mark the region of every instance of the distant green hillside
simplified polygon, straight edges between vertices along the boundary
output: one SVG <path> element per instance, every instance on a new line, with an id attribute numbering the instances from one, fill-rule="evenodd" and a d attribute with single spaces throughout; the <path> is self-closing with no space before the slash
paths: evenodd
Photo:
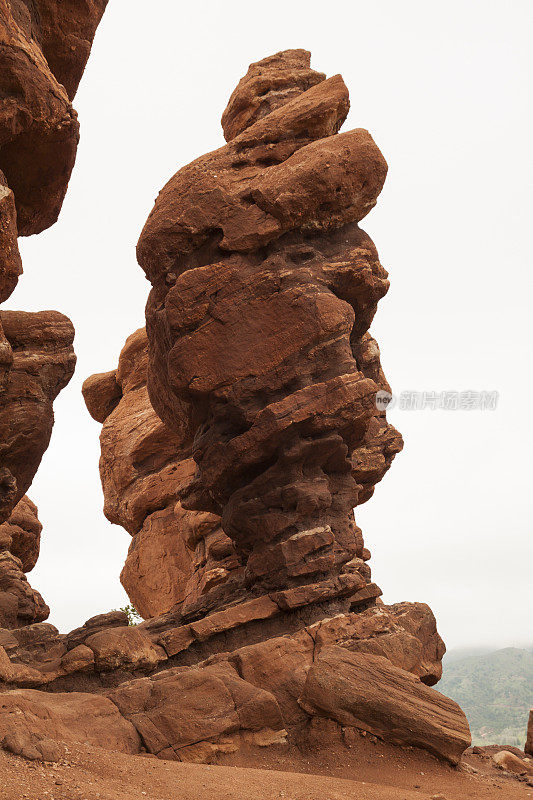
<path id="1" fill-rule="evenodd" d="M 465 656 L 452 652 L 444 659 L 444 677 L 435 688 L 459 703 L 469 720 L 474 744 L 504 744 L 524 747 L 529 710 L 533 707 L 533 650 L 506 648 L 499 651 Z"/>

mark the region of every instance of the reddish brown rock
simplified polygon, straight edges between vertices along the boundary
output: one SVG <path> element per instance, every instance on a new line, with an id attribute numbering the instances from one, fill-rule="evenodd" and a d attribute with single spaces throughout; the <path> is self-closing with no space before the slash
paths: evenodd
<path id="1" fill-rule="evenodd" d="M 90 54 L 92 43 L 97 29 L 109 0 L 74 0 L 66 4 L 60 0 L 34 0 L 37 14 L 32 15 L 32 36 L 38 41 L 52 73 L 65 88 L 71 101 L 74 97 Z M 21 5 L 20 0 L 10 0 L 12 7 Z"/>
<path id="2" fill-rule="evenodd" d="M 529 714 L 527 732 L 527 736 L 526 743 L 524 749 L 525 754 L 529 756 L 533 756 L 533 708 Z"/>
<path id="3" fill-rule="evenodd" d="M 39 593 L 30 586 L 23 570 L 21 561 L 7 550 L 0 552 L 0 627 L 15 628 L 45 620 L 49 616 L 50 610 Z"/>
<path id="4" fill-rule="evenodd" d="M 141 631 L 134 627 L 114 627 L 93 634 L 85 640 L 85 645 L 93 652 L 95 669 L 101 672 L 109 671 L 124 667 L 133 666 L 137 669 L 150 669 L 156 666 L 162 659 L 148 637 Z"/>
<path id="5" fill-rule="evenodd" d="M 243 679 L 272 693 L 276 699 L 282 712 L 285 727 L 289 728 L 309 719 L 308 715 L 297 702 L 303 690 L 308 672 L 312 664 L 315 652 L 315 641 L 307 629 L 293 636 L 275 637 L 260 643 L 239 648 L 228 658 Z"/>
<path id="6" fill-rule="evenodd" d="M 38 592 L 31 588 L 24 573 L 31 571 L 35 565 L 39 554 L 40 536 L 42 528 L 37 515 L 37 508 L 27 497 L 23 497 L 17 505 L 8 520 L 0 525 L 0 626 L 6 628 L 14 628 L 45 620 L 49 614 L 49 609 Z"/>
<path id="7" fill-rule="evenodd" d="M 0 311 L 0 318 L 10 355 L 10 364 L 6 369 L 0 401 L 0 521 L 4 521 L 29 488 L 42 457 L 49 443 L 53 424 L 53 400 L 70 379 L 74 371 L 75 357 L 72 345 L 74 336 L 73 326 L 67 318 L 57 312 L 50 311 L 31 313 L 12 311 Z"/>
<path id="8" fill-rule="evenodd" d="M 0 170 L 0 303 L 4 302 L 10 295 L 16 286 L 19 277 L 22 272 L 22 265 L 17 242 L 17 229 L 15 203 L 13 193 L 6 183 L 5 177 Z"/>
<path id="9" fill-rule="evenodd" d="M 245 567 L 218 602 L 234 602 L 253 585 L 255 592 L 312 584 L 347 570 L 369 580 L 362 537 L 353 520 L 352 508 L 369 497 L 401 446 L 401 438 L 374 403 L 377 390 L 387 385 L 379 364 L 379 350 L 367 332 L 379 300 L 388 290 L 387 274 L 380 264 L 374 245 L 356 224 L 374 206 L 386 174 L 385 160 L 365 130 L 337 134 L 349 108 L 347 89 L 339 75 L 329 79 L 309 69 L 309 53 L 289 50 L 254 64 L 231 98 L 223 123 L 229 143 L 179 171 L 162 190 L 138 242 L 138 259 L 153 285 L 147 308 L 147 327 L 150 346 L 149 393 L 157 413 L 191 450 L 197 467 L 193 482 L 180 490 L 184 507 L 221 515 L 224 528 Z"/>
<path id="10" fill-rule="evenodd" d="M 311 70 L 305 51 L 287 51 L 253 65 L 235 92 L 223 119 L 228 144 L 179 171 L 162 190 L 140 238 L 137 257 L 153 285 L 147 307 L 147 335 L 141 329 L 127 340 L 116 371 L 91 377 L 83 391 L 91 415 L 102 423 L 100 465 L 107 517 L 134 536 L 122 577 L 130 596 L 150 619 L 131 630 L 112 617 L 89 624 L 56 641 L 57 655 L 46 664 L 0 635 L 12 669 L 27 670 L 10 681 L 33 680 L 32 669 L 52 687 L 71 685 L 80 671 L 90 686 L 115 685 L 108 697 L 137 730 L 148 750 L 164 759 L 205 760 L 243 745 L 302 744 L 320 716 L 334 727 L 349 726 L 398 744 L 421 747 L 455 764 L 470 740 L 467 722 L 457 705 L 428 687 L 439 679 L 444 648 L 429 607 L 419 604 L 382 605 L 367 562 L 369 557 L 352 509 L 369 498 L 403 444 L 375 394 L 390 391 L 381 367 L 378 346 L 367 331 L 389 283 L 372 241 L 356 224 L 375 204 L 387 171 L 383 158 L 366 130 L 338 133 L 348 111 L 348 93 L 339 75 L 329 79 Z M 146 676 L 116 686 L 125 671 Z"/>
<path id="11" fill-rule="evenodd" d="M 116 610 L 105 614 L 100 614 L 90 618 L 83 625 L 67 634 L 65 638 L 67 646 L 69 650 L 85 642 L 90 636 L 103 631 L 114 628 L 123 628 L 128 625 L 128 616 L 124 611 Z"/>
<path id="12" fill-rule="evenodd" d="M 286 103 L 291 99 L 300 95 L 312 86 L 325 80 L 325 75 L 310 68 L 310 53 L 304 50 L 288 50 L 250 65 L 247 73 L 241 80 L 231 96 L 227 107 L 222 116 L 222 123 L 225 139 L 230 141 L 252 124 Z"/>
<path id="13" fill-rule="evenodd" d="M 8 550 L 21 561 L 23 571 L 27 573 L 33 569 L 37 561 L 39 554 L 42 526 L 38 518 L 38 510 L 34 503 L 25 495 L 17 505 L 6 522 L 0 525 L 0 550 Z"/>
<path id="14" fill-rule="evenodd" d="M 152 409 L 146 390 L 147 344 L 145 330 L 141 329 L 128 338 L 120 357 L 118 371 L 88 378 L 83 385 L 84 398 L 92 416 L 102 423 L 100 471 L 105 502 L 104 512 L 108 520 L 123 527 L 134 537 L 121 578 L 132 602 L 142 616 L 149 617 L 166 612 L 184 599 L 185 585 L 191 574 L 191 557 L 185 546 L 185 539 L 179 527 L 175 510 L 181 485 L 188 480 L 192 467 L 183 450 L 179 437 L 169 431 Z"/>
<path id="15" fill-rule="evenodd" d="M 323 649 L 335 644 L 352 652 L 378 654 L 384 656 L 394 666 L 419 678 L 427 684 L 439 670 L 442 653 L 442 641 L 436 631 L 433 615 L 426 605 L 404 603 L 400 607 L 374 606 L 362 612 L 343 614 L 318 622 L 294 634 L 274 638 L 237 649 L 228 657 L 242 678 L 273 693 L 279 703 L 287 729 L 308 718 L 297 701 L 304 689 L 308 671 Z M 419 630 L 423 627 L 435 629 L 432 636 L 428 633 L 422 641 L 408 631 L 412 628 Z M 419 624 L 423 618 L 426 625 Z"/>
<path id="16" fill-rule="evenodd" d="M 76 114 L 70 104 L 88 57 L 93 36 L 106 5 L 106 0 L 76 1 L 67 4 L 52 0 L 37 0 L 31 4 L 18 0 L 0 0 L 0 88 L 3 99 L 0 115 L 0 166 L 15 197 L 19 236 L 40 232 L 56 221 L 62 204 L 75 158 L 79 133 Z"/>
<path id="17" fill-rule="evenodd" d="M 526 760 L 507 750 L 502 750 L 493 755 L 494 762 L 501 768 L 513 773 L 533 776 L 533 765 Z"/>
<path id="18" fill-rule="evenodd" d="M 111 373 L 90 377 L 83 385 L 84 398 L 92 415 L 100 420 L 107 409 L 100 438 L 102 453 L 100 463 L 100 471 L 105 500 L 104 513 L 111 522 L 122 525 L 132 536 L 140 531 L 146 518 L 152 513 L 176 502 L 180 483 L 186 482 L 192 469 L 190 462 L 184 464 L 184 454 L 179 437 L 169 431 L 152 409 L 148 399 L 146 385 L 146 366 L 147 352 L 145 331 L 141 329 L 129 337 L 119 359 L 118 369 L 112 380 Z"/>
<path id="19" fill-rule="evenodd" d="M 9 633 L 0 631 L 0 680 L 15 686 L 40 686 L 72 678 L 74 687 L 82 674 L 92 678 L 96 690 L 114 680 L 114 672 L 153 672 L 168 656 L 194 666 L 168 667 L 150 677 L 123 683 L 108 695 L 128 720 L 136 727 L 147 747 L 161 757 L 188 760 L 211 760 L 217 753 L 235 750 L 243 746 L 266 746 L 290 741 L 303 746 L 308 728 L 318 714 L 340 721 L 338 706 L 353 701 L 332 693 L 332 708 L 308 700 L 310 673 L 332 649 L 346 651 L 348 662 L 379 663 L 395 687 L 394 692 L 373 687 L 383 698 L 368 697 L 367 679 L 339 668 L 351 691 L 368 698 L 368 707 L 382 723 L 388 713 L 386 696 L 395 704 L 401 696 L 398 725 L 391 731 L 380 729 L 377 721 L 370 730 L 386 739 L 413 743 L 448 759 L 462 729 L 453 704 L 436 693 L 427 694 L 418 679 L 426 674 L 431 652 L 441 642 L 435 630 L 433 644 L 426 640 L 414 649 L 409 629 L 431 628 L 431 613 L 427 607 L 403 604 L 401 609 L 383 606 L 333 617 L 281 636 L 268 636 L 268 626 L 285 613 L 273 600 L 259 598 L 210 615 L 180 628 L 170 625 L 156 644 L 154 621 L 138 628 L 124 627 L 121 611 L 96 617 L 65 638 L 48 624 L 32 625 Z M 445 711 L 430 711 L 438 721 L 423 722 L 422 717 L 434 703 L 443 705 Z M 404 730 L 412 706 L 416 707 L 417 725 L 410 733 Z M 448 708 L 451 744 L 445 745 L 442 718 Z M 257 624 L 266 637 L 254 644 L 233 646 L 257 635 Z M 220 653 L 202 662 L 202 647 L 212 651 L 218 639 Z M 387 658 L 370 655 L 373 639 Z M 347 722 L 363 730 L 369 730 L 367 719 Z M 395 647 L 388 641 L 393 633 Z"/>
<path id="20" fill-rule="evenodd" d="M 78 139 L 78 122 L 71 103 L 89 54 L 92 40 L 108 0 L 71 0 L 67 3 L 50 0 L 0 0 L 0 247 L 0 303 L 7 299 L 15 287 L 22 268 L 16 237 L 39 232 L 54 223 L 60 211 L 75 157 Z M 35 313 L 0 311 L 0 625 L 14 628 L 45 620 L 50 612 L 39 593 L 30 588 L 24 573 L 32 569 L 38 556 L 41 527 L 33 503 L 24 497 L 50 439 L 53 422 L 52 402 L 73 374 L 75 360 L 72 344 L 75 331 L 67 318 L 54 311 Z"/>
<path id="21" fill-rule="evenodd" d="M 97 421 L 102 422 L 100 472 L 105 501 L 104 512 L 109 520 L 124 527 L 134 537 L 120 578 L 131 600 L 143 617 L 148 618 L 163 614 L 183 604 L 188 607 L 228 580 L 233 570 L 240 565 L 231 542 L 220 529 L 220 518 L 212 514 L 185 510 L 178 499 L 180 490 L 190 481 L 194 470 L 189 448 L 185 447 L 180 435 L 168 429 L 152 409 L 146 386 L 148 359 L 146 331 L 142 328 L 129 337 L 121 353 L 117 370 L 89 377 L 83 384 L 83 394 L 88 410 Z"/>
<path id="22" fill-rule="evenodd" d="M 135 728 L 120 714 L 116 706 L 108 699 L 95 694 L 73 693 L 47 693 L 31 690 L 19 690 L 0 694 L 0 744 L 4 749 L 27 758 L 43 760 L 58 760 L 64 753 L 64 748 L 58 747 L 58 743 L 88 743 L 105 749 L 128 753 L 138 753 L 140 749 L 140 740 Z M 51 752 L 60 754 L 48 757 Z"/>
<path id="23" fill-rule="evenodd" d="M 375 486 L 386 474 L 394 458 L 403 449 L 403 440 L 399 432 L 386 421 L 386 406 L 376 408 L 360 447 L 355 448 L 351 456 L 352 474 L 359 488 L 357 505 L 364 503 L 373 495 Z M 366 332 L 354 348 L 357 365 L 362 374 L 374 381 L 379 391 L 390 394 L 391 390 L 383 372 L 380 361 L 380 352 L 376 341 Z"/>
<path id="24" fill-rule="evenodd" d="M 321 714 L 336 720 L 341 724 L 369 732 L 395 744 L 421 747 L 457 765 L 463 751 L 470 745 L 470 734 L 466 718 L 457 704 L 434 690 L 425 686 L 412 675 L 391 665 L 389 661 L 379 656 L 351 653 L 343 648 L 332 646 L 321 651 L 308 673 L 305 686 L 299 701 L 301 706 L 310 713 Z"/>
<path id="25" fill-rule="evenodd" d="M 91 671 L 95 669 L 95 652 L 82 643 L 67 652 L 61 659 L 61 671 L 67 675 L 71 674 L 87 672 Z"/>
<path id="26" fill-rule="evenodd" d="M 163 758 L 186 761 L 206 761 L 217 751 L 230 752 L 239 748 L 241 738 L 260 745 L 284 742 L 283 720 L 277 703 L 273 695 L 241 679 L 228 662 L 200 668 L 168 670 L 153 677 L 125 684 L 110 694 L 110 698 L 120 711 L 136 728 L 149 751 Z"/>
<path id="27" fill-rule="evenodd" d="M 132 544 L 120 578 L 133 604 L 146 619 L 180 607 L 184 614 L 215 610 L 222 594 L 234 587 L 243 571 L 242 563 L 231 541 L 221 529 L 219 517 L 213 514 L 185 510 L 178 500 L 179 493 L 192 478 L 194 465 L 178 434 L 171 432 L 153 411 L 146 389 L 146 377 L 148 362 L 146 332 L 142 329 L 128 338 L 120 357 L 118 370 L 91 376 L 83 384 L 83 394 L 88 410 L 96 421 L 102 422 L 100 469 L 107 517 L 133 534 Z M 365 443 L 353 453 L 358 465 L 353 476 L 365 486 L 359 498 L 361 502 L 372 494 L 374 484 L 381 479 L 401 445 L 401 436 L 384 420 L 384 412 L 376 410 Z M 305 562 L 307 571 L 312 558 L 320 565 L 321 549 L 333 540 L 329 528 L 297 534 L 279 549 L 279 559 L 286 559 L 292 571 L 297 573 Z M 365 336 L 360 356 L 361 368 L 382 386 L 387 386 L 379 364 L 379 352 L 371 337 Z M 362 570 L 369 577 L 371 571 L 362 564 L 363 542 L 359 529 L 353 528 L 356 539 L 356 558 L 346 565 L 345 570 Z M 272 570 L 272 562 L 259 563 L 257 569 Z"/>
<path id="28" fill-rule="evenodd" d="M 82 387 L 82 391 L 85 402 L 89 412 L 95 421 L 102 423 L 117 406 L 122 396 L 122 391 L 121 387 L 116 380 L 116 369 L 105 373 L 95 374 L 85 380 Z"/>
<path id="29" fill-rule="evenodd" d="M 419 603 L 402 603 L 390 606 L 380 604 L 371 607 L 362 612 L 336 616 L 316 624 L 308 629 L 318 648 L 336 644 L 353 652 L 377 655 L 387 658 L 393 665 L 415 675 L 426 685 L 434 685 L 442 677 L 442 658 L 445 652 L 445 646 L 437 631 L 435 618 L 428 605 Z"/>

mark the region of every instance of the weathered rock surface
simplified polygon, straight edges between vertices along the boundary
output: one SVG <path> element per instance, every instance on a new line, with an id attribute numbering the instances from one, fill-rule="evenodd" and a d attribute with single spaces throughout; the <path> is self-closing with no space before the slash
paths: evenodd
<path id="1" fill-rule="evenodd" d="M 76 0 L 67 4 L 59 0 L 34 0 L 35 14 L 31 15 L 31 35 L 39 44 L 50 69 L 60 84 L 64 86 L 70 100 L 74 98 L 89 56 L 96 31 L 109 0 Z M 13 9 L 22 5 L 21 0 L 9 0 Z"/>
<path id="2" fill-rule="evenodd" d="M 19 277 L 22 272 L 22 264 L 18 248 L 16 214 L 14 195 L 8 186 L 4 175 L 0 170 L 0 303 L 4 302 L 11 294 L 16 286 Z"/>
<path id="3" fill-rule="evenodd" d="M 140 329 L 129 337 L 121 353 L 117 370 L 92 376 L 83 385 L 84 399 L 93 418 L 102 423 L 100 471 L 105 501 L 104 512 L 109 520 L 124 527 L 133 537 L 121 580 L 133 604 L 144 618 L 157 616 L 183 604 L 187 607 L 205 595 L 214 587 L 226 582 L 233 570 L 241 566 L 231 541 L 221 530 L 219 517 L 213 514 L 184 510 L 178 498 L 180 490 L 189 483 L 194 472 L 194 463 L 180 436 L 168 428 L 155 413 L 149 399 L 147 388 L 148 344 L 145 329 Z"/>
<path id="4" fill-rule="evenodd" d="M 263 59 L 259 62 L 251 64 L 246 75 L 242 78 L 231 96 L 227 107 L 222 116 L 222 123 L 225 139 L 229 142 L 256 121 L 262 118 L 313 86 L 325 80 L 326 76 L 310 68 L 310 54 L 303 50 L 288 50 Z"/>
<path id="5" fill-rule="evenodd" d="M 452 702 L 424 686 L 417 677 L 436 673 L 435 665 L 428 669 L 428 642 L 407 672 L 404 651 L 388 647 L 389 659 L 364 652 L 370 630 L 379 628 L 379 636 L 416 626 L 421 615 L 432 616 L 428 608 L 402 604 L 402 608 L 374 607 L 365 611 L 323 620 L 297 632 L 234 648 L 191 666 L 166 667 L 155 674 L 153 670 L 169 657 L 158 642 L 172 641 L 151 627 L 126 628 L 119 612 L 94 618 L 79 630 L 62 638 L 52 626 L 41 624 L 22 629 L 0 637 L 10 656 L 0 654 L 0 674 L 6 683 L 28 684 L 40 660 L 42 682 L 53 686 L 53 678 L 95 673 L 107 681 L 113 670 L 147 672 L 152 675 L 128 681 L 107 693 L 110 700 L 136 729 L 148 751 L 164 758 L 198 761 L 213 760 L 217 753 L 234 751 L 245 745 L 265 746 L 299 740 L 317 714 L 395 742 L 419 745 L 452 762 L 468 734 L 463 715 Z M 228 633 L 239 627 L 238 620 L 232 619 L 233 629 L 226 627 L 220 614 L 191 626 L 197 642 L 209 642 L 217 635 L 229 644 Z M 315 687 L 331 680 L 331 670 L 340 672 L 339 685 L 325 693 L 331 706 L 325 707 Z M 56 694 L 63 715 L 75 714 L 79 694 Z M 87 704 L 84 725 L 90 729 L 93 714 L 98 729 L 100 710 Z M 331 668 L 331 651 L 343 667 Z M 382 684 L 375 683 L 376 663 L 381 670 Z M 46 706 L 48 695 L 31 694 Z M 391 706 L 395 708 L 394 728 L 389 727 Z M 363 699 L 368 715 L 362 714 L 358 705 Z M 346 665 L 362 672 L 352 675 Z M 71 711 L 67 711 L 71 695 L 73 699 Z M 49 732 L 50 738 L 62 738 Z"/>
<path id="6" fill-rule="evenodd" d="M 31 690 L 18 690 L 0 695 L 0 743 L 6 750 L 31 759 L 56 761 L 62 752 L 57 743 L 88 743 L 105 749 L 128 753 L 139 753 L 140 741 L 135 729 L 119 712 L 116 706 L 109 700 L 96 694 L 72 693 L 47 693 Z"/>
<path id="7" fill-rule="evenodd" d="M 13 509 L 28 490 L 43 455 L 48 446 L 53 426 L 53 401 L 59 392 L 66 386 L 73 374 L 75 363 L 73 347 L 74 329 L 68 318 L 54 311 L 32 313 L 13 311 L 0 311 L 0 320 L 5 338 L 5 369 L 0 396 L 0 521 L 6 520 Z"/>
<path id="8" fill-rule="evenodd" d="M 454 764 L 458 763 L 462 752 L 470 745 L 470 733 L 466 717 L 456 703 L 424 685 L 410 674 L 393 666 L 390 662 L 379 656 L 348 652 L 343 648 L 332 646 L 322 650 L 309 671 L 299 702 L 306 711 L 325 715 L 336 720 L 342 725 L 353 726 L 371 733 L 395 744 L 412 745 L 426 749 Z"/>
<path id="9" fill-rule="evenodd" d="M 23 497 L 15 508 L 7 521 L 0 525 L 0 627 L 16 628 L 45 620 L 49 614 L 49 609 L 38 592 L 32 589 L 24 573 L 31 571 L 36 564 L 39 553 L 40 537 L 42 526 L 38 519 L 36 507 L 28 497 Z"/>
<path id="10" fill-rule="evenodd" d="M 218 751 L 227 752 L 238 749 L 240 737 L 259 745 L 284 742 L 285 738 L 282 716 L 274 695 L 241 679 L 229 662 L 204 667 L 168 670 L 155 676 L 124 684 L 109 696 L 122 713 L 136 728 L 149 751 L 163 758 L 191 761 L 205 761 Z"/>
<path id="11" fill-rule="evenodd" d="M 0 90 L 3 98 L 0 113 L 0 167 L 14 193 L 19 236 L 37 233 L 54 224 L 59 214 L 75 159 L 79 133 L 77 117 L 70 102 L 75 92 L 89 54 L 93 37 L 106 5 L 106 0 L 75 0 L 66 4 L 53 0 L 36 0 L 30 4 L 23 0 L 0 0 Z"/>
<path id="12" fill-rule="evenodd" d="M 385 409 L 376 404 L 377 391 L 391 391 L 382 371 L 378 346 L 368 331 L 379 301 L 388 290 L 388 278 L 371 240 L 357 225 L 375 204 L 386 175 L 387 165 L 367 130 L 338 133 L 349 109 L 348 93 L 340 75 L 329 79 L 312 69 L 306 51 L 285 51 L 252 65 L 233 94 L 222 119 L 227 144 L 178 171 L 161 191 L 137 244 L 138 259 L 152 285 L 146 311 L 149 357 L 147 383 L 152 407 L 195 462 L 194 475 L 179 484 L 180 508 L 220 516 L 223 532 L 235 549 L 236 569 L 204 598 L 186 599 L 170 613 L 142 624 L 175 663 L 194 664 L 203 657 L 228 658 L 244 678 L 275 694 L 286 726 L 303 723 L 306 715 L 321 714 L 403 744 L 419 745 L 454 763 L 470 741 L 466 720 L 456 705 L 426 687 L 439 680 L 444 649 L 428 607 L 403 603 L 388 609 L 379 602 L 380 589 L 371 582 L 367 552 L 352 509 L 369 498 L 402 446 L 401 436 L 386 420 Z M 338 660 L 340 685 L 322 701 L 311 696 L 334 655 Z M 391 695 L 382 697 L 372 684 L 372 668 L 380 668 Z M 350 709 L 341 721 L 338 711 L 341 693 Z M 365 711 L 358 706 L 358 689 L 368 697 Z"/>
<path id="13" fill-rule="evenodd" d="M 533 775 L 533 765 L 515 754 L 507 750 L 501 750 L 493 756 L 494 762 L 501 768 L 513 773 L 524 775 Z"/>
<path id="14" fill-rule="evenodd" d="M 67 634 L 59 634 L 55 627 L 47 623 L 29 625 L 13 631 L 0 629 L 0 646 L 4 648 L 12 665 L 24 665 L 33 670 L 32 676 L 18 674 L 2 678 L 6 684 L 37 687 L 79 672 L 104 673 L 119 669 L 136 674 L 168 667 L 168 663 L 186 665 L 198 664 L 215 654 L 233 659 L 237 653 L 249 652 L 255 661 L 269 665 L 264 672 L 272 669 L 270 646 L 287 650 L 304 641 L 309 652 L 308 667 L 312 662 L 313 653 L 323 647 L 336 644 L 354 652 L 376 654 L 385 657 L 394 665 L 417 676 L 423 682 L 431 686 L 439 676 L 444 646 L 436 630 L 435 620 L 429 608 L 423 604 L 402 603 L 395 606 L 376 605 L 357 611 L 324 618 L 320 605 L 320 594 L 317 590 L 316 621 L 302 627 L 304 613 L 311 618 L 310 608 L 292 599 L 291 613 L 286 613 L 290 596 L 261 597 L 206 616 L 188 624 L 180 624 L 181 616 L 179 612 L 159 616 L 135 627 L 127 627 L 127 616 L 120 610 L 92 618 L 79 628 Z"/>
<path id="15" fill-rule="evenodd" d="M 39 555 L 42 526 L 38 517 L 38 510 L 34 503 L 25 495 L 17 505 L 6 522 L 0 525 L 0 551 L 8 550 L 21 561 L 22 567 L 25 573 L 30 572 L 36 564 Z"/>
<path id="16" fill-rule="evenodd" d="M 366 130 L 337 134 L 349 108 L 347 89 L 339 75 L 327 80 L 309 69 L 309 55 L 302 51 L 289 51 L 253 65 L 231 100 L 224 121 L 228 144 L 179 171 L 162 190 L 138 242 L 138 259 L 153 285 L 147 307 L 147 329 L 150 346 L 149 393 L 157 413 L 191 450 L 197 467 L 193 481 L 180 491 L 184 507 L 218 514 L 245 568 L 218 604 L 252 594 L 334 580 L 345 571 L 369 578 L 360 531 L 354 525 L 352 507 L 368 497 L 401 446 L 401 439 L 375 406 L 376 391 L 386 383 L 379 365 L 379 351 L 367 332 L 379 299 L 388 291 L 387 275 L 368 236 L 356 224 L 373 206 L 385 180 L 386 162 Z"/>
<path id="17" fill-rule="evenodd" d="M 222 530 L 219 517 L 211 513 L 185 510 L 178 499 L 180 491 L 193 479 L 194 463 L 178 434 L 168 429 L 153 410 L 147 393 L 148 344 L 145 329 L 140 329 L 129 337 L 121 353 L 117 370 L 91 376 L 83 384 L 83 394 L 88 410 L 96 421 L 102 422 L 100 471 L 105 501 L 104 511 L 109 520 L 121 525 L 134 536 L 120 579 L 132 602 L 143 617 L 150 618 L 179 608 L 184 612 L 216 609 L 220 593 L 242 580 L 243 564 L 231 540 Z M 375 483 L 383 477 L 395 454 L 401 447 L 401 437 L 386 421 L 383 414 L 377 410 L 362 447 L 356 449 L 352 458 L 353 472 L 361 486 L 361 502 L 372 495 Z M 366 334 L 360 349 L 361 369 L 369 374 L 381 388 L 388 389 L 379 362 L 379 351 L 374 341 Z M 358 557 L 345 568 L 370 572 L 362 560 L 363 544 L 360 530 L 354 528 L 358 549 Z M 313 537 L 300 537 L 304 547 Z"/>
<path id="18" fill-rule="evenodd" d="M 49 616 L 50 610 L 39 593 L 31 587 L 23 570 L 21 561 L 8 551 L 1 551 L 0 556 L 0 626 L 8 628 L 20 627 L 45 620 Z"/>
<path id="19" fill-rule="evenodd" d="M 533 708 L 529 714 L 528 722 L 526 743 L 524 749 L 525 755 L 533 756 Z"/>
<path id="20" fill-rule="evenodd" d="M 23 270 L 16 237 L 40 232 L 57 220 L 76 155 L 79 125 L 71 103 L 88 57 L 95 32 L 108 0 L 69 0 L 68 4 L 57 0 L 0 0 L 0 304 L 11 295 Z M 40 526 L 29 501 L 21 500 L 31 483 L 50 438 L 53 422 L 52 404 L 59 391 L 67 384 L 74 370 L 73 327 L 67 318 L 52 310 L 35 313 L 1 311 L 0 318 L 0 625 L 12 627 L 45 620 L 50 612 L 38 592 L 32 590 L 23 574 L 33 568 L 38 554 Z"/>
<path id="21" fill-rule="evenodd" d="M 439 669 L 442 643 L 435 631 L 432 641 L 418 641 L 418 648 L 404 647 L 410 640 L 408 631 L 432 630 L 435 621 L 426 605 L 406 604 L 396 607 L 376 606 L 357 612 L 325 619 L 285 635 L 260 638 L 255 644 L 244 644 L 255 636 L 244 604 L 239 604 L 230 618 L 230 610 L 209 616 L 190 625 L 188 643 L 182 630 L 182 649 L 176 647 L 178 630 L 165 616 L 135 628 L 124 627 L 124 613 L 114 612 L 91 619 L 81 628 L 64 637 L 45 622 L 10 632 L 0 630 L 0 679 L 8 686 L 48 686 L 56 690 L 70 679 L 74 687 L 94 676 L 90 686 L 99 691 L 117 676 L 119 685 L 107 695 L 139 734 L 146 749 L 160 757 L 193 761 L 212 761 L 220 753 L 232 752 L 242 747 L 304 742 L 317 719 L 324 716 L 360 731 L 369 731 L 385 740 L 422 747 L 451 762 L 469 741 L 465 718 L 455 704 L 425 686 L 421 681 L 431 682 Z M 268 609 L 263 599 L 255 612 L 255 620 L 264 623 L 281 611 L 273 602 Z M 76 714 L 77 693 L 73 693 L 73 708 L 68 711 L 70 693 L 59 695 L 63 715 Z M 87 700 L 85 726 L 90 729 L 92 714 L 98 730 L 100 709 L 92 709 Z M 387 657 L 374 655 L 374 645 L 382 638 Z M 128 675 L 150 675 L 120 683 Z M 33 694 L 46 705 L 48 695 Z M 218 649 L 218 654 L 202 660 L 203 655 Z M 30 725 L 30 744 L 34 742 L 34 728 Z M 53 739 L 70 740 L 50 733 Z M 339 674 L 332 683 L 331 672 Z"/>

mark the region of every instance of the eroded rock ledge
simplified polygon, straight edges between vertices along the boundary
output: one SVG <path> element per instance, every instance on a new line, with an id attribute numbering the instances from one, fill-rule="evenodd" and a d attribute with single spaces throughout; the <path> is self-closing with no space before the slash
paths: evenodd
<path id="1" fill-rule="evenodd" d="M 184 632 L 169 615 L 137 627 L 128 627 L 122 611 L 90 619 L 82 628 L 62 636 L 47 622 L 12 631 L 0 630 L 0 677 L 6 689 L 17 686 L 19 690 L 0 693 L 0 740 L 11 750 L 38 758 L 40 743 L 51 735 L 32 720 L 47 715 L 59 726 L 61 742 L 86 740 L 126 752 L 146 750 L 163 758 L 208 761 L 245 744 L 259 746 L 303 741 L 313 720 L 326 717 L 342 727 L 363 730 L 393 743 L 419 746 L 455 764 L 470 741 L 466 719 L 457 705 L 428 687 L 439 678 L 444 648 L 428 606 L 405 603 L 389 607 L 378 604 L 358 613 L 341 614 L 304 626 L 296 619 L 292 632 L 278 636 L 264 624 L 266 618 L 241 606 L 235 607 L 233 617 L 213 614 Z M 112 726 L 109 737 L 97 741 L 102 712 Z M 80 703 L 88 714 L 80 724 L 75 721 Z M 259 619 L 262 624 L 255 644 L 252 622 Z M 59 722 L 66 717 L 73 722 L 67 734 Z M 11 712 L 20 708 L 24 720 Z M 26 690 L 35 686 L 48 691 Z"/>

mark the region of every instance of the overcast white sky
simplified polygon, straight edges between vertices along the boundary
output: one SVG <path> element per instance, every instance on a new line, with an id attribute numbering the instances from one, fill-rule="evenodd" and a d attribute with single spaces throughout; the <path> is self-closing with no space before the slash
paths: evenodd
<path id="1" fill-rule="evenodd" d="M 77 372 L 56 403 L 56 423 L 51 444 L 29 494 L 38 505 L 44 527 L 40 560 L 30 579 L 52 608 L 51 621 L 64 631 L 127 601 L 118 579 L 131 537 L 104 519 L 98 469 L 100 427 L 86 412 L 79 388 L 87 375 L 114 367 L 125 338 L 143 323 L 148 285 L 135 260 L 135 243 L 160 187 L 181 166 L 224 143 L 219 119 L 231 92 L 250 62 L 285 48 L 310 48 L 313 67 L 330 75 L 341 72 L 351 93 L 351 111 L 344 129 L 367 127 L 389 163 L 389 175 L 377 206 L 362 225 L 375 241 L 392 283 L 371 329 L 380 344 L 385 371 L 394 390 L 498 390 L 500 397 L 497 411 L 407 411 L 394 408 L 389 418 L 404 434 L 406 446 L 370 502 L 356 514 L 372 553 L 373 572 L 387 602 L 418 600 L 431 604 L 448 647 L 483 644 L 510 645 L 532 642 L 533 544 L 531 517 L 531 210 L 531 44 L 533 5 L 530 0 L 380 1 L 341 0 L 253 3 L 208 1 L 184 4 L 171 0 L 110 0 L 75 102 L 83 129 L 78 158 L 59 224 L 21 244 L 25 273 L 6 307 L 28 310 L 57 309 L 70 316 L 76 328 Z"/>

